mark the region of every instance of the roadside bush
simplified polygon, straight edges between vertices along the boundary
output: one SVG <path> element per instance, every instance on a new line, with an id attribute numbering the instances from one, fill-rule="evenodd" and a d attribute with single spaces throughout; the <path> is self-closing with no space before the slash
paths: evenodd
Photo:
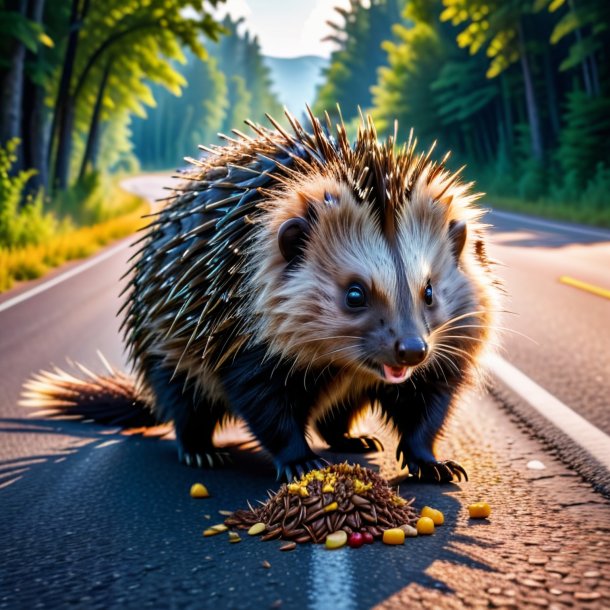
<path id="1" fill-rule="evenodd" d="M 12 167 L 17 158 L 16 152 L 19 145 L 19 139 L 13 139 L 8 142 L 4 148 L 0 147 L 0 246 L 9 248 L 41 243 L 50 237 L 57 228 L 57 222 L 53 215 L 43 211 L 43 195 L 41 191 L 33 197 L 27 197 L 24 202 L 24 188 L 31 177 L 35 174 L 34 170 L 22 171 L 13 176 L 9 174 Z"/>
<path id="2" fill-rule="evenodd" d="M 51 203 L 51 208 L 57 216 L 63 219 L 69 218 L 78 226 L 91 226 L 132 212 L 141 204 L 140 200 L 122 190 L 116 188 L 116 178 L 106 177 L 97 172 L 92 172 L 69 188 L 56 194 Z"/>

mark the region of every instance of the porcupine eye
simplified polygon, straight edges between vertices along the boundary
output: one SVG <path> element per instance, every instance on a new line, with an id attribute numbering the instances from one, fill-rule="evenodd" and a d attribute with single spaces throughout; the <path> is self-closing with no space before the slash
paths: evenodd
<path id="1" fill-rule="evenodd" d="M 424 293 L 424 297 L 425 303 L 429 306 L 431 306 L 433 302 L 433 291 L 430 282 L 428 282 L 425 288 Z"/>
<path id="2" fill-rule="evenodd" d="M 360 284 L 354 283 L 348 287 L 345 300 L 348 307 L 353 308 L 360 308 L 366 306 L 366 298 L 364 288 Z"/>

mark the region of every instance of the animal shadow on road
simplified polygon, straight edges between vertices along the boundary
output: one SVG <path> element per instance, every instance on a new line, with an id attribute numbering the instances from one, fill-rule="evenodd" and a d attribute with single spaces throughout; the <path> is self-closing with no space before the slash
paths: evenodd
<path id="1" fill-rule="evenodd" d="M 279 488 L 268 456 L 246 442 L 229 448 L 235 464 L 220 470 L 198 470 L 178 463 L 174 442 L 138 436 L 127 437 L 119 431 L 72 421 L 26 420 L 0 418 L 0 435 L 35 435 L 26 444 L 34 449 L 24 456 L 0 461 L 0 533 L 7 569 L 0 579 L 3 601 L 14 607 L 54 606 L 86 600 L 87 607 L 185 607 L 199 600 L 199 607 L 270 608 L 280 600 L 282 608 L 345 609 L 367 608 L 396 596 L 405 603 L 414 603 L 410 590 L 452 596 L 453 590 L 441 579 L 430 574 L 431 564 L 458 565 L 475 571 L 493 572 L 490 565 L 467 554 L 475 539 L 453 532 L 460 504 L 451 494 L 457 485 L 401 484 L 402 496 L 414 497 L 417 510 L 428 504 L 445 512 L 445 523 L 434 536 L 408 539 L 403 547 L 388 547 L 379 542 L 357 549 L 326 550 L 323 545 L 304 544 L 288 554 L 279 552 L 280 541 L 263 542 L 242 532 L 241 544 L 230 544 L 225 534 L 204 539 L 202 530 L 223 520 L 225 513 L 267 499 L 267 491 Z M 50 447 L 49 443 L 36 443 L 36 436 L 60 435 L 62 450 L 36 454 L 40 446 Z M 366 457 L 325 453 L 323 457 L 334 462 L 348 460 L 375 467 Z M 205 482 L 211 497 L 199 500 L 191 498 L 188 491 L 194 482 Z M 266 561 L 272 565 L 269 570 L 261 566 Z"/>

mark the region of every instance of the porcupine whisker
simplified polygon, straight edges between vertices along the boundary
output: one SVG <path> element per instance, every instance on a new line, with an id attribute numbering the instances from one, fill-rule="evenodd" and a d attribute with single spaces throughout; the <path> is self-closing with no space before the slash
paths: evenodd
<path id="1" fill-rule="evenodd" d="M 439 350 L 437 353 L 437 358 L 438 356 L 439 361 L 443 361 L 447 363 L 451 368 L 455 370 L 455 372 L 459 374 L 460 373 L 460 369 L 459 368 L 454 361 L 450 358 L 448 354 L 444 352 Z"/>
<path id="2" fill-rule="evenodd" d="M 443 354 L 447 356 L 454 356 L 452 357 L 460 356 L 471 362 L 474 362 L 472 355 L 462 350 L 455 350 L 447 346 L 443 346 L 441 347 L 437 347 L 436 350 L 439 354 Z"/>
<path id="3" fill-rule="evenodd" d="M 468 312 L 464 313 L 449 319 L 435 329 L 435 332 L 442 330 L 454 322 L 458 321 L 467 317 L 479 315 L 484 315 L 490 313 L 488 310 L 475 310 Z"/>
<path id="4" fill-rule="evenodd" d="M 516 330 L 505 327 L 500 326 L 480 325 L 463 325 L 453 326 L 448 330 L 455 330 L 471 328 L 477 328 L 488 329 L 496 331 L 507 332 L 511 333 L 526 339 L 532 342 L 536 345 L 539 345 L 536 340 L 521 332 Z M 437 329 L 433 332 L 437 332 Z"/>
<path id="5" fill-rule="evenodd" d="M 348 345 L 341 348 L 340 348 L 326 352 L 323 353 L 313 359 L 313 361 L 317 361 L 317 360 L 330 355 L 354 349 L 356 346 L 352 345 Z"/>
<path id="6" fill-rule="evenodd" d="M 318 337 L 311 339 L 303 341 L 299 341 L 300 345 L 313 342 L 320 342 L 325 340 L 338 339 L 362 339 L 358 336 L 340 335 L 335 336 L 326 336 Z"/>
<path id="7" fill-rule="evenodd" d="M 458 348 L 454 346 L 444 345 L 440 345 L 435 348 L 446 353 L 451 353 L 455 355 L 461 355 L 473 361 L 473 356 L 468 352 L 462 349 Z"/>
<path id="8" fill-rule="evenodd" d="M 492 340 L 488 339 L 483 339 L 478 337 L 474 337 L 467 335 L 447 335 L 442 333 L 439 338 L 435 337 L 436 341 L 440 339 L 440 345 L 446 339 L 452 339 L 477 342 L 483 344 L 487 344 L 499 349 L 501 349 L 502 345 Z"/>

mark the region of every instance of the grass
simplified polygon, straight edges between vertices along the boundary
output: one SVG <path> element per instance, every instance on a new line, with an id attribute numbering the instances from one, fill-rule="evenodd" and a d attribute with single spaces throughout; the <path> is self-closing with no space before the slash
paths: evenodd
<path id="1" fill-rule="evenodd" d="M 608 228 L 610 227 L 610 204 L 603 207 L 544 201 L 528 201 L 518 198 L 487 195 L 483 201 L 494 208 L 539 216 L 550 219 L 567 221 Z"/>
<path id="2" fill-rule="evenodd" d="M 59 232 L 40 243 L 10 248 L 0 247 L 0 292 L 10 289 L 16 281 L 24 281 L 40 277 L 51 269 L 69 261 L 88 257 L 111 242 L 131 234 L 146 224 L 146 220 L 141 217 L 150 210 L 146 201 L 117 187 L 113 193 L 115 203 L 121 210 L 130 210 L 126 213 L 91 226 L 76 228 L 66 225 Z"/>

